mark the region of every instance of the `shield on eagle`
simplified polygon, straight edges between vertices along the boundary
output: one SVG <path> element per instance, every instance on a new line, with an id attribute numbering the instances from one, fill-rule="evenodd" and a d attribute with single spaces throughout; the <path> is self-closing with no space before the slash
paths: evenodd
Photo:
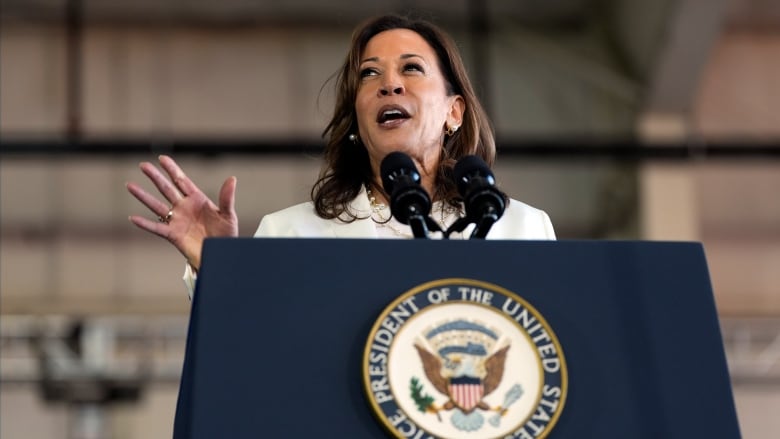
<path id="1" fill-rule="evenodd" d="M 477 407 L 484 395 L 484 386 L 481 379 L 467 376 L 456 377 L 451 378 L 448 387 L 449 395 L 451 399 L 464 413 L 468 413 Z"/>

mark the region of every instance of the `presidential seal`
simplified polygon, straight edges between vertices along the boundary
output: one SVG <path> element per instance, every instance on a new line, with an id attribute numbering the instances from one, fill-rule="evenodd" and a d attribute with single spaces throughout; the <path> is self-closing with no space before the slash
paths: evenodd
<path id="1" fill-rule="evenodd" d="M 376 416 L 395 437 L 420 439 L 435 438 L 545 438 L 554 427 L 563 409 L 567 392 L 567 370 L 561 346 L 551 328 L 536 309 L 519 296 L 499 286 L 468 279 L 441 279 L 418 286 L 400 296 L 384 310 L 372 328 L 365 347 L 363 369 L 365 391 Z"/>

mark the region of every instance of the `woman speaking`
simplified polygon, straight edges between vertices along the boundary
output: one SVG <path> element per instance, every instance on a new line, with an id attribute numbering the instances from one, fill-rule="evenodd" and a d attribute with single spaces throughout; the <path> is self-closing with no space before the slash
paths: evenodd
<path id="1" fill-rule="evenodd" d="M 402 152 L 409 156 L 419 172 L 420 184 L 432 201 L 430 216 L 444 231 L 465 214 L 464 202 L 452 177 L 454 165 L 464 156 L 477 155 L 490 167 L 495 160 L 495 144 L 492 126 L 475 94 L 456 46 L 450 37 L 431 23 L 390 15 L 368 20 L 354 31 L 349 51 L 337 77 L 337 97 L 332 117 L 323 134 L 326 142 L 323 168 L 311 191 L 311 201 L 264 216 L 255 234 L 259 237 L 413 238 L 412 229 L 391 214 L 388 194 L 383 188 L 379 165 L 392 152 Z M 173 244 L 188 260 L 186 279 L 192 280 L 200 265 L 202 243 L 206 237 L 238 237 L 238 223 L 234 203 L 237 179 L 230 177 L 222 185 L 217 204 L 210 200 L 170 157 L 160 156 L 159 161 L 162 171 L 148 161 L 140 165 L 143 172 L 154 184 L 164 199 L 147 192 L 135 183 L 127 183 L 128 191 L 150 210 L 156 219 L 133 215 L 129 220 L 142 229 L 164 238 Z M 507 199 L 505 210 L 486 237 L 490 239 L 556 239 L 547 213 L 512 199 Z M 464 234 L 455 232 L 451 237 L 462 238 Z"/>

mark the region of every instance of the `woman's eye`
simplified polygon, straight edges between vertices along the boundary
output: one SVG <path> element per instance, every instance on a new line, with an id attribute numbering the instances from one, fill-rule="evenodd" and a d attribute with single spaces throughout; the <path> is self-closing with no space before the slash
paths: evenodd
<path id="1" fill-rule="evenodd" d="M 404 66 L 404 71 L 413 71 L 424 72 L 423 67 L 418 64 L 414 63 L 410 63 Z"/>
<path id="2" fill-rule="evenodd" d="M 360 78 L 363 78 L 377 75 L 377 71 L 375 69 L 371 68 L 365 68 L 360 71 Z"/>

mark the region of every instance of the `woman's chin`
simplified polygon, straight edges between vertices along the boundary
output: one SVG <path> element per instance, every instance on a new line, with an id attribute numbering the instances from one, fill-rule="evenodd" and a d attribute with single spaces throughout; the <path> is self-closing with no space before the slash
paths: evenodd
<path id="1" fill-rule="evenodd" d="M 392 138 L 388 137 L 382 139 L 378 142 L 376 142 L 374 149 L 380 152 L 382 157 L 392 152 L 403 152 L 413 157 L 424 156 L 424 148 L 418 138 L 401 137 L 401 136 Z"/>

